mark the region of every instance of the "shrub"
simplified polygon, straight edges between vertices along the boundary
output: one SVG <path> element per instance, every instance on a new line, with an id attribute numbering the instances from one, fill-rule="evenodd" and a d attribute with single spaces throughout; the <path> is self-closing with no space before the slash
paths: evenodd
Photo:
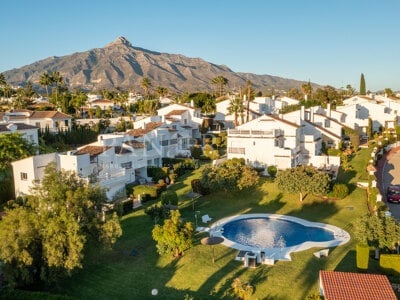
<path id="1" fill-rule="evenodd" d="M 210 190 L 202 185 L 200 180 L 198 179 L 193 179 L 191 182 L 192 191 L 199 194 L 204 195 L 206 195 L 210 193 Z"/>
<path id="2" fill-rule="evenodd" d="M 147 173 L 149 177 L 151 177 L 153 182 L 157 182 L 161 179 L 164 179 L 167 175 L 167 173 L 161 168 L 152 166 L 148 166 L 150 167 L 147 167 Z"/>
<path id="3" fill-rule="evenodd" d="M 268 174 L 272 177 L 275 177 L 277 173 L 277 169 L 276 166 L 270 165 L 272 166 L 268 166 L 267 170 Z"/>
<path id="4" fill-rule="evenodd" d="M 343 183 L 335 183 L 333 187 L 333 189 L 332 193 L 334 197 L 341 199 L 345 198 L 349 193 L 349 189 L 347 185 Z"/>
<path id="5" fill-rule="evenodd" d="M 165 205 L 173 205 L 177 206 L 178 204 L 178 197 L 175 191 L 165 191 L 161 193 L 160 198 L 162 204 Z"/>
<path id="6" fill-rule="evenodd" d="M 369 261 L 369 246 L 366 244 L 357 244 L 356 247 L 356 260 L 357 268 L 362 270 L 366 270 L 368 269 Z"/>
<path id="7" fill-rule="evenodd" d="M 191 148 L 191 155 L 194 159 L 198 159 L 203 155 L 203 151 L 201 147 L 198 145 L 196 145 Z"/>
<path id="8" fill-rule="evenodd" d="M 400 256 L 397 254 L 381 254 L 380 257 L 380 266 L 381 268 L 385 273 L 393 275 L 398 276 L 400 275 Z"/>
<path id="9" fill-rule="evenodd" d="M 169 217 L 170 212 L 169 208 L 165 207 L 166 206 L 153 205 L 151 206 L 150 206 L 145 209 L 145 213 L 151 217 L 154 221 L 155 223 L 160 219 L 165 219 Z"/>

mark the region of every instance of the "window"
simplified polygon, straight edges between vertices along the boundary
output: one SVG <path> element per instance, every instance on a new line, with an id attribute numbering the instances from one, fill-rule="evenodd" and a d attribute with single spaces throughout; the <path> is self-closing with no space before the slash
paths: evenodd
<path id="1" fill-rule="evenodd" d="M 153 149 L 152 144 L 150 142 L 146 141 L 145 143 L 146 147 L 146 150 L 149 151 Z"/>
<path id="2" fill-rule="evenodd" d="M 130 169 L 132 168 L 132 162 L 131 161 L 129 162 L 121 163 L 121 168 Z"/>
<path id="3" fill-rule="evenodd" d="M 35 122 L 35 126 L 39 128 L 41 128 L 41 123 L 39 122 Z"/>
<path id="4" fill-rule="evenodd" d="M 21 180 L 25 181 L 29 179 L 28 178 L 27 173 L 21 172 L 20 174 Z"/>
<path id="5" fill-rule="evenodd" d="M 164 141 L 160 141 L 160 145 L 163 146 L 168 146 L 168 140 L 162 140 Z"/>
<path id="6" fill-rule="evenodd" d="M 64 123 L 65 127 L 68 127 L 69 123 L 68 120 L 64 120 Z"/>

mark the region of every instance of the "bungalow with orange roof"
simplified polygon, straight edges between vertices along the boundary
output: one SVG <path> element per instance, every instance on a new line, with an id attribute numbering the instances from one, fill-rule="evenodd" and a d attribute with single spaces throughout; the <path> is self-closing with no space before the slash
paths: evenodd
<path id="1" fill-rule="evenodd" d="M 4 119 L 6 116 L 8 122 L 13 123 L 22 123 L 34 126 L 39 128 L 44 129 L 48 128 L 50 131 L 54 132 L 58 130 L 64 130 L 72 127 L 72 118 L 71 116 L 58 111 L 42 111 L 20 110 L 13 110 L 8 112 L 0 112 L 0 119 Z"/>
<path id="2" fill-rule="evenodd" d="M 321 270 L 319 274 L 320 294 L 326 300 L 396 300 L 397 297 L 386 275 L 359 273 L 343 272 L 327 271 Z"/>

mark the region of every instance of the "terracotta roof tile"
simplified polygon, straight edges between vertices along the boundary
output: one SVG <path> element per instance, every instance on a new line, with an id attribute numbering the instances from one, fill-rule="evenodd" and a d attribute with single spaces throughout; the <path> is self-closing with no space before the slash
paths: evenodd
<path id="1" fill-rule="evenodd" d="M 75 155 L 78 155 L 89 154 L 91 157 L 96 156 L 108 150 L 113 147 L 107 146 L 86 146 L 82 148 L 75 152 Z"/>
<path id="2" fill-rule="evenodd" d="M 115 153 L 118 154 L 123 154 L 132 153 L 132 151 L 126 148 L 119 146 L 115 146 L 114 149 L 115 149 Z"/>
<path id="3" fill-rule="evenodd" d="M 168 113 L 165 115 L 168 116 L 181 115 L 187 111 L 188 110 L 173 110 Z"/>
<path id="4" fill-rule="evenodd" d="M 17 130 L 37 129 L 38 129 L 38 127 L 22 123 L 9 123 L 7 124 L 0 124 L 0 132 L 11 132 L 11 131 L 8 127 L 8 125 L 12 124 L 17 126 Z"/>
<path id="5" fill-rule="evenodd" d="M 151 122 L 147 124 L 146 123 L 145 128 L 140 128 L 131 130 L 127 132 L 128 135 L 136 137 L 142 136 L 148 133 L 164 124 L 163 122 Z"/>
<path id="6" fill-rule="evenodd" d="M 133 140 L 132 141 L 128 141 L 124 143 L 129 146 L 130 146 L 135 149 L 144 148 L 145 146 L 145 144 L 144 143 Z"/>
<path id="7" fill-rule="evenodd" d="M 30 118 L 33 119 L 49 118 L 54 119 L 71 119 L 73 118 L 69 115 L 65 114 L 61 112 L 55 111 L 35 111 L 31 114 Z"/>
<path id="8" fill-rule="evenodd" d="M 386 275 L 369 274 L 344 272 L 324 271 L 320 271 L 320 282 L 323 289 L 325 300 L 357 300 L 361 299 L 366 300 L 396 300 L 397 298 Z"/>

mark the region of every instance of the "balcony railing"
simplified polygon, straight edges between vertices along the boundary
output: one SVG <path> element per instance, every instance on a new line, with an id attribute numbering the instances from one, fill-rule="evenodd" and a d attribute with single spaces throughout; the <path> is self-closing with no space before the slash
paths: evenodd
<path id="1" fill-rule="evenodd" d="M 245 148 L 237 147 L 228 147 L 228 153 L 237 154 L 245 154 Z"/>
<path id="2" fill-rule="evenodd" d="M 283 131 L 279 129 L 267 130 L 248 130 L 232 129 L 228 129 L 228 136 L 232 137 L 236 136 L 241 137 L 239 136 L 246 137 L 276 137 L 281 136 L 283 135 Z"/>

